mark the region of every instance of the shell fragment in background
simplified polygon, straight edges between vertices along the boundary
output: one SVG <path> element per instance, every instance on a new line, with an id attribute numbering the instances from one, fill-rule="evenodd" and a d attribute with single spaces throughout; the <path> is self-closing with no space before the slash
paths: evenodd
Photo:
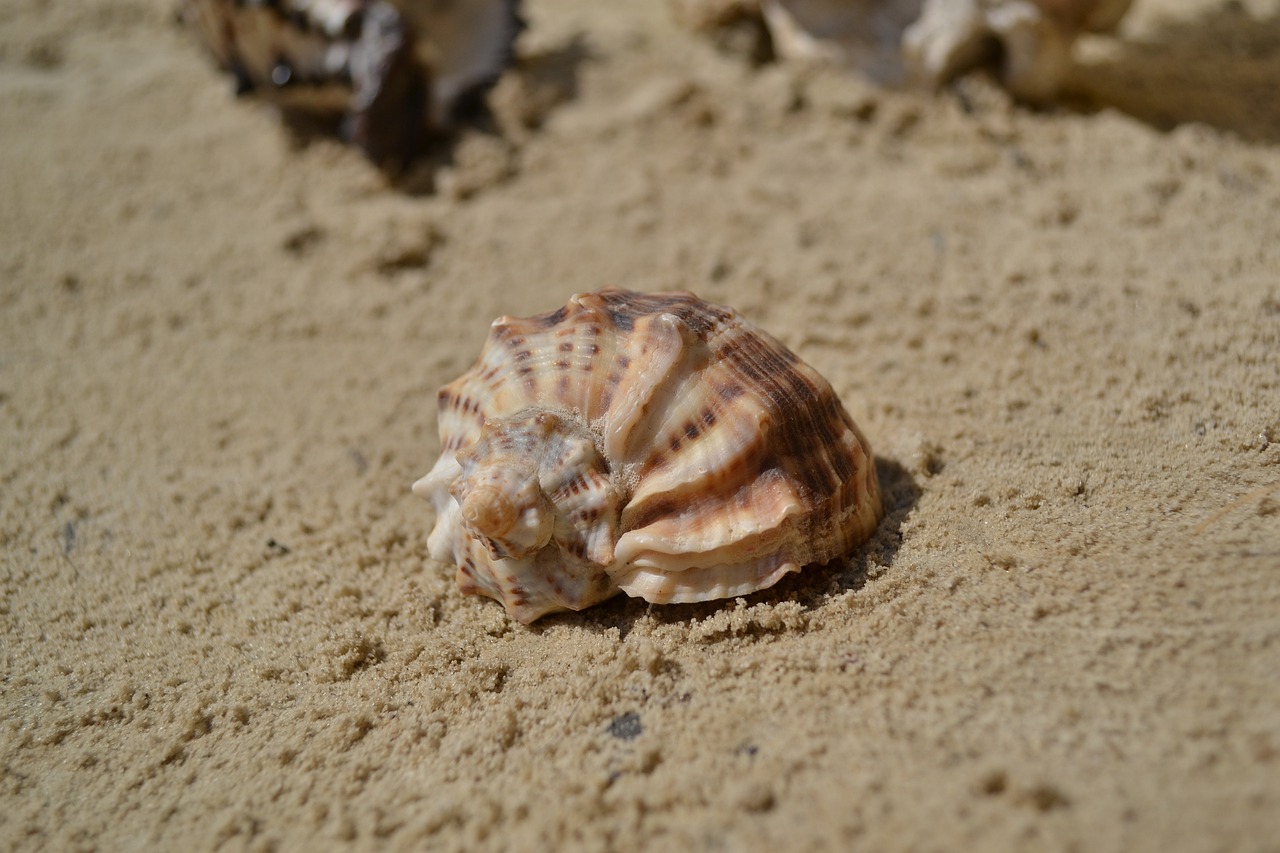
<path id="1" fill-rule="evenodd" d="M 179 18 L 192 27 L 220 66 L 235 77 L 238 93 L 252 92 L 289 110 L 342 120 L 343 134 L 379 164 L 403 166 L 419 154 L 432 139 L 447 131 L 461 99 L 493 82 L 510 62 L 514 40 L 522 28 L 515 0 L 199 0 L 181 0 Z"/>
<path id="2" fill-rule="evenodd" d="M 678 21 L 695 30 L 709 33 L 752 16 L 762 20 L 771 40 L 771 53 L 784 60 L 822 60 L 848 66 L 883 84 L 917 83 L 935 88 L 982 65 L 993 65 L 1002 83 L 1016 96 L 1037 102 L 1055 97 L 1070 68 L 1072 47 L 1081 32 L 1104 32 L 1117 26 L 1132 0 L 669 0 Z"/>

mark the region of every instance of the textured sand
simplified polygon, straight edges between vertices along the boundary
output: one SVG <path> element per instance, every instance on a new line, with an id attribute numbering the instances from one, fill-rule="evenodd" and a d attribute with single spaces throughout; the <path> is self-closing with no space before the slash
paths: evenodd
<path id="1" fill-rule="evenodd" d="M 1280 378 L 1280 2 L 1139 0 L 1120 40 L 1090 39 L 1073 90 L 1115 108 L 1028 112 L 976 77 L 939 96 L 885 92 L 832 74 L 747 66 L 674 29 L 661 2 L 533 1 L 521 70 L 498 87 L 493 127 L 465 132 L 430 193 L 399 192 L 340 144 L 292 137 L 263 106 L 239 100 L 173 23 L 169 0 L 5 0 L 0 3 L 0 657 L 0 846 L 19 849 L 659 849 L 1276 850 L 1280 833 L 1280 489 Z M 537 312 L 610 282 L 640 289 L 688 288 L 737 308 L 826 373 L 877 450 L 891 514 L 874 540 L 842 569 L 813 570 L 742 602 L 658 608 L 623 600 L 522 628 L 491 601 L 460 596 L 447 569 L 425 557 L 431 510 L 407 490 L 435 459 L 434 389 L 470 364 L 493 316 Z"/>

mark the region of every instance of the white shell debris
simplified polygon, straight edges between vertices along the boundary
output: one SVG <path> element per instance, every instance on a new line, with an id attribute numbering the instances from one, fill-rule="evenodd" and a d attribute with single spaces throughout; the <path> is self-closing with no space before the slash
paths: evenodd
<path id="1" fill-rule="evenodd" d="M 1072 45 L 1082 32 L 1104 32 L 1117 26 L 1132 0 L 671 0 L 677 19 L 694 30 L 712 30 L 755 14 L 767 25 L 774 54 L 781 59 L 822 59 L 853 67 L 880 83 L 916 82 L 934 88 L 985 63 L 994 64 L 1002 83 L 1018 97 L 1037 102 L 1053 98 L 1070 70 Z"/>

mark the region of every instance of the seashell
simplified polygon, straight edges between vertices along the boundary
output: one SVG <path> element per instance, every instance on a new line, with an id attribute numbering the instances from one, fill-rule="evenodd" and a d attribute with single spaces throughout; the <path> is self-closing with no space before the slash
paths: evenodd
<path id="1" fill-rule="evenodd" d="M 852 67 L 881 83 L 894 84 L 911 80 L 932 86 L 939 86 L 989 60 L 998 59 L 1001 82 L 1017 96 L 1029 100 L 1046 100 L 1056 95 L 1070 68 L 1072 44 L 1082 32 L 1103 32 L 1116 27 L 1132 0 L 756 0 L 750 3 L 745 0 L 671 0 L 678 20 L 692 28 L 705 30 L 724 25 L 729 9 L 737 20 L 754 10 L 766 25 L 774 54 L 782 59 L 821 59 Z"/>
<path id="2" fill-rule="evenodd" d="M 738 596 L 769 587 L 789 572 L 844 556 L 872 533 L 883 513 L 869 445 L 824 378 L 780 343 L 727 308 L 708 303 L 688 292 L 645 294 L 612 288 L 574 296 L 564 308 L 525 319 L 503 317 L 494 322 L 476 365 L 438 392 L 441 456 L 412 490 L 435 505 L 437 520 L 428 542 L 431 558 L 455 564 L 461 590 L 498 599 L 525 624 L 555 610 L 579 610 L 621 592 L 657 603 L 702 601 Z"/>
<path id="3" fill-rule="evenodd" d="M 917 77 L 938 86 L 998 54 L 998 72 L 1005 87 L 1020 98 L 1042 102 L 1056 96 L 1071 67 L 1073 43 L 1082 32 L 1103 32 L 1115 28 L 1128 9 L 1132 0 L 927 0 L 919 18 L 903 35 L 903 50 L 909 67 Z"/>
<path id="4" fill-rule="evenodd" d="M 772 38 L 775 52 L 782 59 L 820 59 L 855 68 L 880 83 L 899 83 L 903 81 L 904 72 L 900 54 L 900 37 L 919 12 L 921 0 L 761 0 L 762 12 Z"/>
<path id="5" fill-rule="evenodd" d="M 743 21 L 759 21 L 767 34 L 768 48 L 754 52 L 784 60 L 817 60 L 828 61 L 853 68 L 880 83 L 895 84 L 903 81 L 905 73 L 900 54 L 900 36 L 917 15 L 923 0 L 669 0 L 673 15 L 680 24 L 694 31 L 714 35 L 730 27 L 741 26 Z"/>
<path id="6" fill-rule="evenodd" d="M 516 0 L 234 0 L 181 0 L 180 18 L 193 27 L 220 65 L 235 76 L 239 93 L 253 91 L 289 110 L 322 116 L 335 115 L 344 119 L 344 134 L 376 162 L 404 164 L 420 152 L 431 138 L 449 127 L 461 99 L 493 82 L 510 60 L 514 40 L 521 27 Z"/>

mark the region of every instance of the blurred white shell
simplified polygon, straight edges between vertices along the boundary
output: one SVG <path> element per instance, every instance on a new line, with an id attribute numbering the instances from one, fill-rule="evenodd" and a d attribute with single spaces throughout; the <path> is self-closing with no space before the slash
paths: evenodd
<path id="1" fill-rule="evenodd" d="M 179 17 L 193 27 L 220 65 L 235 76 L 239 92 L 254 91 L 287 108 L 302 112 L 345 116 L 345 134 L 378 162 L 405 162 L 418 153 L 432 136 L 448 126 L 460 98 L 496 79 L 511 57 L 513 43 L 521 27 L 516 0 L 180 0 Z"/>
<path id="2" fill-rule="evenodd" d="M 656 603 L 701 601 L 743 595 L 772 585 L 788 572 L 841 557 L 870 535 L 883 513 L 869 446 L 825 380 L 784 346 L 731 311 L 684 293 L 643 294 L 611 288 L 574 297 L 560 310 L 526 319 L 501 318 L 495 322 L 476 365 L 439 392 L 440 459 L 412 490 L 435 504 L 437 519 L 428 543 L 432 558 L 457 565 L 460 589 L 497 599 L 526 624 L 551 611 L 581 609 L 621 591 Z"/>
<path id="3" fill-rule="evenodd" d="M 901 35 L 919 13 L 922 0 L 761 0 L 762 12 L 771 36 L 775 53 L 780 59 L 822 59 L 853 67 L 880 83 L 899 83 L 905 78 L 900 49 Z"/>
<path id="4" fill-rule="evenodd" d="M 1015 95 L 1035 102 L 1054 98 L 1070 70 L 1072 45 L 1083 31 L 1102 32 L 1116 27 L 1132 0 L 927 0 L 920 18 L 904 33 L 903 47 L 908 65 L 917 77 L 936 85 L 963 73 L 998 54 L 1000 80 Z"/>
<path id="5" fill-rule="evenodd" d="M 714 30 L 754 13 L 766 23 L 774 54 L 782 59 L 823 59 L 850 66 L 884 84 L 911 80 L 931 86 L 938 86 L 986 61 L 998 60 L 998 72 L 1004 85 L 1017 96 L 1034 101 L 1055 96 L 1070 67 L 1072 45 L 1081 32 L 1109 30 L 1118 24 L 1132 0 L 670 0 L 678 20 L 697 30 Z"/>

